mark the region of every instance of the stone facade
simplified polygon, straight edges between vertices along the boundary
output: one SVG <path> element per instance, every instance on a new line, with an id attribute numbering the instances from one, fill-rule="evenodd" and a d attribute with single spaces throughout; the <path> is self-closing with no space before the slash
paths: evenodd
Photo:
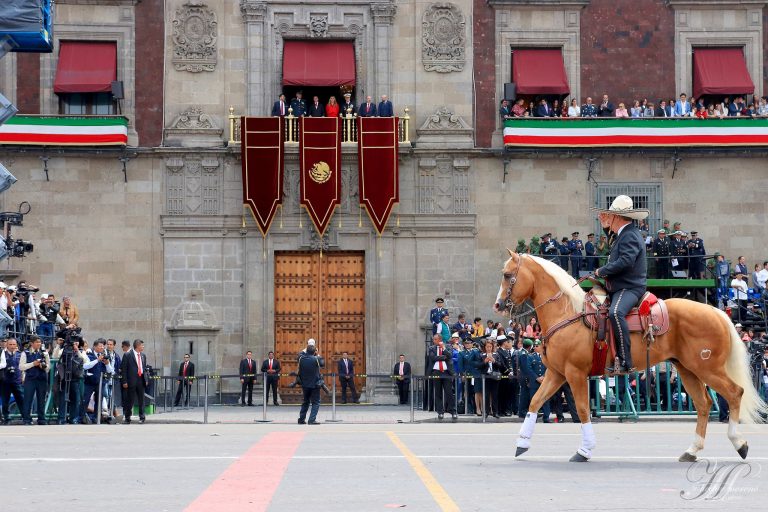
<path id="1" fill-rule="evenodd" d="M 247 347 L 259 357 L 273 347 L 275 252 L 297 250 L 364 251 L 366 276 L 365 358 L 368 373 L 388 372 L 401 351 L 421 370 L 425 320 L 436 296 L 446 296 L 454 310 L 489 319 L 506 250 L 520 237 L 593 231 L 597 184 L 662 184 L 662 214 L 700 232 L 710 252 L 745 255 L 752 262 L 764 259 L 765 153 L 735 154 L 717 151 L 690 153 L 503 153 L 497 107 L 503 85 L 511 76 L 511 46 L 562 46 L 573 95 L 600 94 L 604 88 L 614 97 L 673 94 L 687 85 L 685 52 L 692 39 L 679 16 L 685 11 L 687 26 L 697 30 L 718 18 L 700 2 L 653 2 L 647 17 L 635 21 L 629 1 L 577 0 L 338 1 L 334 2 L 142 0 L 62 0 L 57 3 L 58 38 L 118 39 L 118 72 L 127 85 L 123 111 L 131 120 L 130 146 L 126 152 L 100 149 L 0 148 L 0 159 L 20 180 L 0 201 L 6 211 L 26 199 L 34 208 L 14 235 L 34 241 L 35 253 L 11 265 L 27 280 L 75 298 L 89 334 L 149 340 L 149 358 L 167 373 L 174 369 L 193 337 L 211 371 L 232 373 Z M 378 237 L 358 207 L 356 146 L 344 147 L 342 162 L 343 203 L 336 213 L 326 239 L 318 240 L 298 204 L 298 148 L 286 146 L 284 205 L 265 239 L 242 208 L 240 146 L 228 144 L 228 113 L 264 116 L 281 89 L 282 49 L 286 37 L 354 40 L 358 98 L 389 94 L 398 114 L 409 106 L 412 144 L 400 147 L 400 202 L 383 237 Z M 51 91 L 57 61 L 54 55 L 14 55 L 0 61 L 0 86 L 27 113 L 55 113 L 56 97 Z M 174 21 L 195 9 L 216 20 L 216 37 L 200 68 L 174 65 Z M 751 73 L 761 88 L 765 32 L 753 22 L 761 7 L 747 1 L 733 4 L 734 16 L 722 16 L 723 31 L 748 31 Z M 464 51 L 435 53 L 424 42 L 437 28 L 424 28 L 441 12 L 453 13 L 441 19 L 444 46 Z M 182 311 L 205 311 L 211 321 L 202 327 L 179 320 Z M 626 34 L 610 28 L 609 18 L 627 27 Z M 118 157 L 128 158 L 126 184 Z M 41 157 L 47 158 L 50 181 L 46 181 Z M 609 72 L 620 61 L 624 71 Z"/>

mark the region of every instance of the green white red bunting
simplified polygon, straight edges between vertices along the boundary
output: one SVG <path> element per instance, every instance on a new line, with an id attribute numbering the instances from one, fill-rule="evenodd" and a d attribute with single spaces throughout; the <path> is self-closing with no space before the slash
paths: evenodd
<path id="1" fill-rule="evenodd" d="M 120 116 L 89 116 L 85 117 L 69 116 L 40 116 L 16 115 L 0 126 L 0 145 L 35 145 L 58 146 L 127 146 L 127 118 Z"/>
<path id="2" fill-rule="evenodd" d="M 505 120 L 504 143 L 506 147 L 641 147 L 672 146 L 677 147 L 694 146 L 768 146 L 768 118 L 754 118 L 737 117 L 720 119 L 675 118 L 667 119 L 650 119 L 582 118 L 544 119 L 530 118 Z"/>

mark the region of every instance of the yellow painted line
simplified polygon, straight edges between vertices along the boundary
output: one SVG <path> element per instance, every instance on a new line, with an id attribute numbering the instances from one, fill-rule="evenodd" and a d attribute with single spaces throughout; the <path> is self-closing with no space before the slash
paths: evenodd
<path id="1" fill-rule="evenodd" d="M 421 461 L 400 439 L 393 431 L 387 431 L 386 434 L 395 446 L 399 449 L 415 472 L 419 477 L 442 511 L 458 512 L 460 509 L 432 474 Z"/>

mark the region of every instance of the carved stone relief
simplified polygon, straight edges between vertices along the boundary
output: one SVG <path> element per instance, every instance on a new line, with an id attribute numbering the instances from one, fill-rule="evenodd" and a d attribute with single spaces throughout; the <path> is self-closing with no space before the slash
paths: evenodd
<path id="1" fill-rule="evenodd" d="M 217 60 L 217 15 L 200 0 L 190 0 L 177 9 L 172 23 L 173 55 L 172 61 L 176 70 L 196 73 L 204 71 L 214 71 Z"/>
<path id="2" fill-rule="evenodd" d="M 452 147 L 454 148 L 473 147 L 473 130 L 463 118 L 455 113 L 452 109 L 446 106 L 440 106 L 432 115 L 428 116 L 422 125 L 417 131 L 419 147 Z"/>
<path id="3" fill-rule="evenodd" d="M 204 112 L 202 108 L 198 106 L 193 106 L 179 114 L 165 131 L 166 141 L 166 145 L 199 146 L 204 146 L 219 145 L 223 143 L 221 137 L 223 129 L 218 127 L 212 117 Z"/>
<path id="4" fill-rule="evenodd" d="M 314 14 L 310 16 L 310 34 L 312 38 L 321 38 L 328 37 L 328 14 L 318 15 L 314 15 Z"/>
<path id="5" fill-rule="evenodd" d="M 466 214 L 471 213 L 470 191 L 468 171 L 470 164 L 469 159 L 454 159 L 447 155 L 440 155 L 435 158 L 423 158 L 419 160 L 418 169 L 418 214 Z"/>
<path id="6" fill-rule="evenodd" d="M 466 60 L 465 48 L 466 38 L 465 18 L 458 6 L 452 3 L 442 2 L 429 5 L 424 13 L 422 20 L 422 61 L 425 70 L 445 73 L 463 70 Z"/>
<path id="7" fill-rule="evenodd" d="M 190 159 L 184 159 L 180 157 L 170 157 L 165 160 L 166 172 L 166 211 L 168 215 L 217 215 L 221 213 L 221 180 L 220 161 L 216 158 Z"/>

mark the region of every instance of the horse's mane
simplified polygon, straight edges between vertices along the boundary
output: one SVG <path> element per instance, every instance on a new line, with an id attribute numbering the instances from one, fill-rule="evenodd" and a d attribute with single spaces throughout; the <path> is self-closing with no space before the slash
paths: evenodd
<path id="1" fill-rule="evenodd" d="M 579 285 L 576 284 L 576 280 L 558 265 L 549 260 L 537 256 L 527 255 L 535 262 L 540 265 L 545 272 L 552 278 L 563 293 L 569 299 L 571 304 L 576 312 L 582 311 L 584 306 L 584 298 L 585 294 Z"/>

